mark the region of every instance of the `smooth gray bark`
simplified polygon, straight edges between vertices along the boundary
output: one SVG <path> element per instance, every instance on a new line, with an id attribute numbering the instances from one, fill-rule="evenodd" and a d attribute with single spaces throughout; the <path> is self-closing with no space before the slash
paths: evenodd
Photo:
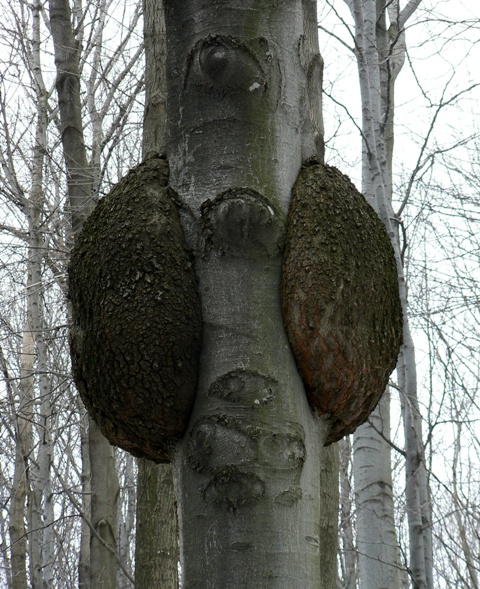
<path id="1" fill-rule="evenodd" d="M 301 2 L 210 2 L 166 0 L 168 109 L 166 149 L 171 169 L 171 183 L 183 205 L 184 229 L 195 254 L 203 310 L 204 330 L 200 380 L 190 426 L 174 462 L 180 515 L 182 569 L 185 588 L 251 587 L 300 588 L 319 586 L 319 513 L 320 447 L 328 431 L 325 423 L 312 417 L 284 331 L 279 298 L 284 226 L 292 186 L 302 161 L 316 153 L 306 106 L 307 60 L 304 49 L 304 16 Z"/>
<path id="2" fill-rule="evenodd" d="M 320 544 L 319 548 L 320 558 L 320 582 L 319 589 L 335 589 L 338 575 L 337 568 L 338 537 L 339 529 L 338 521 L 339 499 L 339 454 L 338 443 L 334 443 L 321 449 L 320 496 Z"/>
<path id="3" fill-rule="evenodd" d="M 421 0 L 412 0 L 402 11 L 398 0 L 384 5 L 374 0 L 346 0 L 354 18 L 356 31 L 355 39 L 362 100 L 363 128 L 362 191 L 374 207 L 385 224 L 391 237 L 397 260 L 399 286 L 402 303 L 404 322 L 404 340 L 397 366 L 399 386 L 402 391 L 402 410 L 404 421 L 406 460 L 406 502 L 409 524 L 410 556 L 409 567 L 414 585 L 418 589 L 433 588 L 431 525 L 431 510 L 428 491 L 422 436 L 422 425 L 417 396 L 415 355 L 408 318 L 407 293 L 398 228 L 398 222 L 392 208 L 392 178 L 394 99 L 394 83 L 405 59 L 405 33 L 403 29 L 407 20 L 418 6 Z M 377 435 L 378 428 L 370 428 L 370 433 L 363 443 L 364 455 L 371 453 L 370 469 L 386 464 L 388 445 L 383 438 Z M 359 527 L 359 538 L 364 538 L 367 546 L 376 547 L 385 541 L 378 536 L 375 541 L 371 536 L 372 529 L 381 532 L 378 527 L 367 526 L 363 531 Z M 371 589 L 371 567 L 360 567 L 360 577 L 367 575 L 361 585 Z M 383 520 L 383 532 L 393 539 L 392 518 L 393 513 Z M 382 580 L 380 572 L 375 587 L 389 587 L 389 578 Z M 385 470 L 378 472 L 378 482 L 385 482 Z M 388 441 L 389 435 L 384 421 L 380 428 Z M 360 456 L 361 442 L 358 436 L 355 452 Z M 398 556 L 394 558 L 392 553 L 391 567 L 397 567 Z M 371 493 L 372 511 L 378 499 Z M 363 436 L 368 430 L 370 426 L 363 426 Z M 377 556 L 374 551 L 369 558 L 375 560 Z M 365 506 L 367 500 L 365 496 L 360 503 Z M 392 511 L 385 502 L 383 509 Z M 391 24 L 387 29 L 387 13 Z M 377 447 L 377 457 L 372 447 Z M 377 419 L 382 415 L 379 409 Z M 393 505 L 390 497 L 387 502 Z"/>
<path id="4" fill-rule="evenodd" d="M 384 396 L 369 421 L 355 432 L 354 453 L 355 497 L 357 512 L 357 545 L 359 553 L 359 562 L 358 566 L 360 585 L 364 589 L 395 588 L 399 586 L 398 546 L 396 536 L 393 505 L 390 448 L 388 441 L 390 437 L 389 396 Z M 363 146 L 362 170 L 362 191 L 386 224 L 389 234 L 393 238 L 391 220 L 391 197 L 392 185 L 391 166 L 393 151 L 393 79 L 387 70 L 393 62 L 386 46 L 385 11 L 374 1 L 362 3 L 354 0 L 352 8 L 356 26 L 356 50 L 362 94 L 363 132 L 367 140 Z M 380 65 L 380 51 L 385 60 Z"/>
<path id="5" fill-rule="evenodd" d="M 90 534 L 90 588 L 95 589 L 117 589 L 117 520 L 119 485 L 114 456 L 114 449 L 107 441 L 94 422 L 90 418 L 89 423 L 89 460 L 91 471 L 91 523 L 97 534 Z"/>
<path id="6" fill-rule="evenodd" d="M 137 523 L 136 531 L 135 568 L 135 582 L 137 587 L 159 587 L 167 589 L 175 589 L 178 585 L 178 528 L 176 514 L 176 504 L 174 493 L 172 468 L 170 464 L 164 464 L 158 465 L 142 458 L 138 463 Z"/>
<path id="7" fill-rule="evenodd" d="M 399 589 L 400 576 L 399 556 L 394 517 L 393 490 L 389 440 L 390 432 L 390 420 L 389 416 L 390 404 L 389 393 L 386 392 L 367 423 L 359 427 L 354 436 L 355 497 L 357 525 L 357 542 L 361 588 Z"/>

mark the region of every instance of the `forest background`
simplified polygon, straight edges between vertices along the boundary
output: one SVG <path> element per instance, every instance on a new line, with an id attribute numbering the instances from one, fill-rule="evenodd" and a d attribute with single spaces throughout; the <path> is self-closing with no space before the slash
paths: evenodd
<path id="1" fill-rule="evenodd" d="M 95 466 L 88 457 L 88 419 L 72 383 L 69 366 L 66 299 L 69 227 L 65 196 L 66 182 L 55 81 L 56 75 L 48 11 L 43 2 L 1 2 L 0 39 L 0 365 L 3 377 L 0 386 L 0 588 L 16 588 L 15 571 L 24 566 L 29 586 L 63 587 L 88 586 L 86 546 L 92 533 L 89 480 Z M 406 33 L 406 60 L 396 83 L 393 203 L 399 215 L 409 299 L 409 316 L 415 343 L 425 459 L 432 512 L 434 587 L 479 588 L 480 554 L 479 327 L 479 242 L 477 226 L 480 214 L 479 139 L 479 16 L 467 2 L 423 1 L 409 20 Z M 79 51 L 83 121 L 89 160 L 94 171 L 94 194 L 100 199 L 131 168 L 141 161 L 141 141 L 144 110 L 144 84 L 142 4 L 100 0 L 89 3 L 75 2 L 71 9 Z M 320 46 L 324 62 L 324 107 L 326 162 L 336 166 L 361 186 L 362 110 L 353 42 L 353 22 L 346 1 L 318 2 Z M 355 495 L 352 443 L 349 439 L 340 442 L 338 587 L 355 588 L 362 574 L 356 527 L 362 507 Z M 130 587 L 134 578 L 137 463 L 131 456 L 117 449 L 111 456 L 119 480 L 115 559 L 117 587 Z M 396 536 L 398 540 L 402 587 L 409 585 L 409 536 L 405 498 L 405 444 L 402 417 L 402 390 L 393 374 L 391 392 L 391 465 Z"/>

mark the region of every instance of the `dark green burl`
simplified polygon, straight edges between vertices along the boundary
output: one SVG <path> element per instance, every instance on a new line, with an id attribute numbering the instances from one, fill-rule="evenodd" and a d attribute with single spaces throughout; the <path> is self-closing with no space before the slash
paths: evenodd
<path id="1" fill-rule="evenodd" d="M 317 413 L 331 417 L 331 428 L 326 444 L 331 443 L 352 432 L 368 418 L 384 391 L 395 365 L 402 341 L 402 313 L 399 295 L 396 263 L 392 246 L 384 226 L 376 213 L 347 177 L 334 168 L 316 164 L 302 169 L 294 186 L 289 212 L 282 284 L 282 303 L 286 330 L 311 406 Z"/>
<path id="2" fill-rule="evenodd" d="M 99 204 L 85 224 L 73 249 L 69 271 L 69 292 L 72 306 L 71 353 L 74 378 L 87 409 L 110 442 L 136 455 L 160 462 L 167 461 L 173 447 L 185 430 L 195 395 L 201 339 L 201 311 L 192 259 L 186 246 L 176 205 L 169 192 L 167 161 L 155 156 L 128 173 Z"/>

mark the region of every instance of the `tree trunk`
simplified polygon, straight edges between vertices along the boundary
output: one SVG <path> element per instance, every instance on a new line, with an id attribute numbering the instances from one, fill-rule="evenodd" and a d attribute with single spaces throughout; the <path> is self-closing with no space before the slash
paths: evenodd
<path id="1" fill-rule="evenodd" d="M 95 201 L 92 196 L 92 173 L 87 159 L 83 133 L 80 88 L 78 47 L 73 34 L 70 8 L 68 0 L 50 0 L 50 22 L 54 46 L 55 62 L 57 73 L 56 85 L 58 96 L 63 151 L 67 169 L 67 183 L 73 234 L 80 230 L 84 222 L 95 206 Z M 117 524 L 118 479 L 115 469 L 115 460 L 112 447 L 100 432 L 95 424 L 90 420 L 88 432 L 91 481 L 91 520 L 94 528 L 104 542 L 100 541 L 92 532 L 90 538 L 90 589 L 114 589 L 116 585 L 117 556 L 115 552 L 116 546 Z M 83 550 L 82 555 L 83 562 L 88 560 Z"/>
<path id="2" fill-rule="evenodd" d="M 12 579 L 12 589 L 27 589 L 27 539 L 25 519 L 27 488 L 28 456 L 31 450 L 33 393 L 33 372 L 34 342 L 31 325 L 31 320 L 26 319 L 22 342 L 19 394 L 19 406 L 15 412 L 17 419 L 15 430 L 16 437 L 15 463 L 12 487 L 13 491 L 9 514 L 9 526 Z"/>
<path id="3" fill-rule="evenodd" d="M 341 557 L 342 582 L 341 585 L 342 589 L 356 589 L 357 585 L 357 568 L 358 554 L 354 538 L 353 498 L 352 493 L 351 469 L 352 451 L 350 437 L 347 436 L 339 442 L 340 452 L 340 521 Z"/>
<path id="4" fill-rule="evenodd" d="M 153 462 L 142 459 L 138 463 L 137 525 L 136 532 L 135 568 L 135 582 L 137 587 L 175 589 L 178 585 L 178 552 L 176 506 L 173 489 L 173 477 L 171 465 L 157 465 Z"/>
<path id="5" fill-rule="evenodd" d="M 321 449 L 320 494 L 320 533 L 319 537 L 320 543 L 319 549 L 320 557 L 320 582 L 319 589 L 335 589 L 338 575 L 337 569 L 338 535 L 339 530 L 338 521 L 339 499 L 339 457 L 338 444 L 335 443 Z"/>
<path id="6" fill-rule="evenodd" d="M 67 169 L 67 182 L 73 233 L 77 232 L 96 204 L 92 198 L 92 175 L 88 164 L 83 133 L 80 87 L 78 46 L 75 41 L 72 29 L 70 8 L 67 0 L 49 0 L 50 22 L 54 46 L 55 62 L 57 74 L 56 83 L 61 124 L 61 136 L 64 156 Z"/>
<path id="7" fill-rule="evenodd" d="M 393 490 L 389 440 L 390 434 L 390 421 L 389 416 L 390 406 L 388 390 L 370 417 L 369 422 L 358 428 L 354 436 L 355 497 L 357 518 L 357 544 L 359 556 L 360 586 L 365 589 L 399 589 L 400 585 L 398 554 L 399 556 L 394 519 Z"/>
<path id="8" fill-rule="evenodd" d="M 132 569 L 131 548 L 132 541 L 135 537 L 136 492 L 135 483 L 135 476 L 134 472 L 135 460 L 131 454 L 125 453 L 123 457 L 124 465 L 122 471 L 122 478 L 120 487 L 123 492 L 123 506 L 119 509 L 118 554 L 120 560 L 127 571 Z M 118 579 L 117 583 L 118 589 L 131 589 L 131 578 L 125 572 L 122 567 L 118 567 Z M 119 471 L 118 461 L 117 463 L 117 471 Z"/>
<path id="9" fill-rule="evenodd" d="M 178 530 L 172 468 L 171 464 L 158 464 L 139 458 L 138 463 L 137 488 L 136 530 L 135 565 L 135 582 L 137 587 L 162 587 L 162 589 L 178 589 Z M 166 36 L 163 3 L 152 0 L 143 0 L 145 59 L 145 101 L 142 148 L 144 158 L 161 152 L 164 146 L 164 135 L 166 119 Z"/>
<path id="10" fill-rule="evenodd" d="M 325 421 L 313 418 L 285 335 L 280 304 L 280 286 L 285 218 L 293 185 L 303 160 L 316 154 L 306 101 L 308 64 L 304 48 L 304 16 L 301 2 L 277 3 L 258 1 L 213 3 L 165 1 L 168 46 L 167 67 L 168 92 L 167 153 L 171 169 L 171 183 L 183 205 L 184 232 L 194 251 L 203 311 L 204 328 L 200 378 L 193 415 L 175 461 L 181 532 L 181 560 L 185 588 L 252 587 L 301 589 L 320 585 L 319 516 L 320 449 L 329 431 Z"/>
<path id="11" fill-rule="evenodd" d="M 80 418 L 81 469 L 82 501 L 81 507 L 85 517 L 81 517 L 80 545 L 78 565 L 78 583 L 79 589 L 90 589 L 90 529 L 86 520 L 91 521 L 91 474 L 89 452 L 88 420 L 88 415 L 79 397 L 77 397 L 78 410 Z"/>
<path id="12" fill-rule="evenodd" d="M 363 175 L 362 190 L 385 224 L 391 237 L 397 260 L 399 285 L 402 302 L 404 322 L 404 341 L 397 368 L 400 387 L 404 395 L 402 401 L 405 429 L 407 483 L 406 488 L 406 503 L 409 521 L 410 539 L 410 567 L 415 587 L 433 589 L 431 560 L 431 521 L 421 428 L 416 386 L 416 369 L 408 319 L 406 287 L 397 225 L 391 223 L 396 219 L 392 207 L 392 175 L 394 103 L 394 84 L 405 58 L 404 25 L 422 0 L 411 0 L 402 12 L 398 0 L 385 5 L 374 0 L 345 0 L 352 12 L 356 28 L 356 49 L 362 98 L 363 128 Z M 382 522 L 385 536 L 393 539 L 393 505 L 390 493 L 385 493 L 390 481 L 385 480 L 389 450 L 388 445 L 376 433 L 376 428 L 364 425 L 356 437 L 356 456 L 363 456 L 362 463 L 354 468 L 360 482 L 367 466 L 363 461 L 370 455 L 368 467 L 372 480 L 382 485 L 384 500 L 381 512 L 390 514 Z M 360 562 L 361 587 L 388 587 L 391 582 L 387 577 L 383 581 L 378 576 L 378 585 L 371 585 L 370 575 L 372 571 L 370 560 L 375 560 L 379 538 L 370 540 L 371 531 L 377 529 L 368 522 L 363 530 L 359 528 L 359 541 L 366 551 L 370 546 L 374 549 L 368 559 Z M 361 506 L 374 513 L 379 497 L 361 499 Z M 396 568 L 398 560 L 394 555 L 398 551 L 392 549 L 389 567 Z M 388 441 L 389 434 L 384 421 L 379 427 Z M 388 408 L 384 407 L 372 419 L 379 419 L 382 412 L 386 416 Z M 386 469 L 373 474 L 381 464 Z M 386 20 L 387 13 L 391 24 L 387 29 Z M 371 451 L 372 446 L 377 448 L 377 455 Z"/>
<path id="13" fill-rule="evenodd" d="M 29 406 L 27 412 L 30 423 L 22 434 L 23 426 L 19 418 L 19 435 L 21 443 L 24 464 L 16 466 L 24 469 L 25 488 L 27 495 L 28 548 L 30 585 L 34 589 L 50 588 L 52 582 L 53 512 L 50 473 L 52 450 L 50 417 L 52 413 L 44 331 L 43 304 L 42 296 L 43 286 L 42 266 L 43 262 L 43 231 L 45 196 L 43 189 L 43 173 L 47 148 L 46 136 L 48 123 L 47 92 L 43 82 L 41 58 L 41 5 L 35 0 L 30 7 L 32 14 L 32 27 L 31 50 L 27 55 L 30 70 L 33 75 L 36 104 L 35 138 L 32 156 L 30 197 L 25 200 L 25 211 L 28 223 L 28 237 L 26 303 L 26 330 L 22 355 L 21 405 L 26 399 Z M 32 424 L 36 426 L 35 452 Z M 23 416 L 25 408 L 21 406 L 19 414 Z"/>
<path id="14" fill-rule="evenodd" d="M 116 554 L 117 518 L 119 486 L 113 447 L 109 444 L 97 426 L 89 419 L 89 459 L 91 471 L 91 522 L 99 537 L 93 533 L 90 537 L 90 585 L 92 589 L 116 589 L 117 583 L 117 558 Z"/>
<path id="15" fill-rule="evenodd" d="M 166 119 L 166 37 L 163 3 L 155 0 L 143 0 L 144 27 L 145 65 L 145 102 L 143 128 L 142 149 L 144 159 L 154 153 L 159 153 L 164 147 L 164 138 Z"/>
<path id="16" fill-rule="evenodd" d="M 321 449 L 320 464 L 320 532 L 319 536 L 320 544 L 319 549 L 320 559 L 320 589 L 335 589 L 337 578 L 338 527 L 339 490 L 339 460 L 337 443 Z M 322 100 L 323 70 L 323 60 L 320 54 L 318 38 L 317 0 L 303 0 L 304 27 L 305 33 L 305 51 L 307 67 L 307 81 L 308 111 L 318 158 L 320 162 L 324 163 L 324 130 Z"/>

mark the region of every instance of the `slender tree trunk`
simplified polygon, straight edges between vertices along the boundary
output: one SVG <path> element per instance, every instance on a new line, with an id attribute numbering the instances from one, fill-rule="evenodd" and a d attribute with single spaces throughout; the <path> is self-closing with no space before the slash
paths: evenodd
<path id="1" fill-rule="evenodd" d="M 408 520 L 410 549 L 409 569 L 414 589 L 433 589 L 433 571 L 431 551 L 431 525 L 430 504 L 428 493 L 420 410 L 418 404 L 415 353 L 413 342 L 408 324 L 406 324 L 404 330 L 404 341 L 397 368 L 400 388 L 403 392 L 402 401 L 402 412 L 404 423 L 404 427 L 406 458 L 406 504 Z"/>
<path id="2" fill-rule="evenodd" d="M 118 547 L 119 558 L 127 570 L 132 570 L 131 553 L 131 544 L 134 537 L 136 502 L 135 477 L 134 472 L 135 458 L 127 452 L 124 457 L 125 465 L 123 471 L 121 487 L 123 487 L 124 503 L 123 509 L 119 509 L 119 519 Z M 123 569 L 119 567 L 118 574 L 118 589 L 131 589 L 131 581 L 125 573 Z M 117 471 L 119 470 L 117 465 Z"/>
<path id="3" fill-rule="evenodd" d="M 79 397 L 78 396 L 77 400 L 80 419 L 81 468 L 82 502 L 82 510 L 85 515 L 81 520 L 81 527 L 80 546 L 78 566 L 79 589 L 90 589 L 90 529 L 86 520 L 91 521 L 91 474 L 89 452 L 88 423 L 88 415 Z"/>
<path id="4" fill-rule="evenodd" d="M 75 41 L 72 29 L 70 8 L 68 0 L 50 0 L 50 19 L 57 73 L 56 83 L 60 114 L 63 150 L 67 169 L 67 181 L 73 232 L 74 234 L 81 229 L 83 223 L 95 206 L 95 201 L 92 194 L 92 172 L 87 159 L 83 133 L 80 88 L 78 47 Z M 90 589 L 112 589 L 116 588 L 117 570 L 116 540 L 117 530 L 117 507 L 119 488 L 115 468 L 115 460 L 113 448 L 91 420 L 88 428 L 89 444 L 89 456 L 91 479 L 91 520 L 94 528 L 102 538 L 103 543 L 92 533 L 90 539 Z M 86 557 L 83 552 L 82 557 L 85 563 Z"/>
<path id="5" fill-rule="evenodd" d="M 320 544 L 319 549 L 320 559 L 320 589 L 335 589 L 337 578 L 338 525 L 339 491 L 339 460 L 337 443 L 321 449 L 320 488 Z M 323 72 L 323 60 L 320 54 L 318 38 L 317 0 L 303 0 L 303 8 L 305 39 L 305 51 L 307 67 L 307 87 L 309 120 L 313 134 L 318 158 L 320 162 L 324 163 L 324 130 L 322 100 Z"/>
<path id="6" fill-rule="evenodd" d="M 178 530 L 172 468 L 171 464 L 156 464 L 144 459 L 138 459 L 136 528 L 135 569 L 135 581 L 137 587 L 162 587 L 162 589 L 178 589 Z M 142 149 L 144 158 L 162 151 L 164 144 L 164 135 L 166 119 L 166 36 L 163 3 L 152 0 L 143 0 L 145 59 L 145 102 Z"/>
<path id="7" fill-rule="evenodd" d="M 31 51 L 27 52 L 36 100 L 35 140 L 32 154 L 31 189 L 25 208 L 28 222 L 28 238 L 26 302 L 27 328 L 30 332 L 26 337 L 29 357 L 27 361 L 25 391 L 29 398 L 30 425 L 27 446 L 24 450 L 28 504 L 27 510 L 30 584 L 33 589 L 44 589 L 52 586 L 52 535 L 53 511 L 51 497 L 50 469 L 52 452 L 50 416 L 52 412 L 45 343 L 42 294 L 43 284 L 42 270 L 43 258 L 43 220 L 45 196 L 43 190 L 43 172 L 47 147 L 46 135 L 48 122 L 47 95 L 43 80 L 40 52 L 41 40 L 41 5 L 35 0 L 31 6 L 32 22 Z M 36 451 L 34 456 L 32 423 L 36 425 Z M 34 373 L 39 374 L 35 380 Z"/>
<path id="8" fill-rule="evenodd" d="M 64 156 L 67 169 L 67 182 L 73 232 L 78 231 L 89 214 L 93 210 L 95 203 L 92 197 L 92 175 L 87 159 L 83 134 L 82 115 L 81 107 L 78 46 L 75 41 L 72 29 L 70 8 L 67 0 L 49 0 L 50 22 L 54 46 L 55 62 L 57 73 L 56 83 L 61 123 L 61 136 Z"/>
<path id="9" fill-rule="evenodd" d="M 398 230 L 392 223 L 395 218 L 392 208 L 392 168 L 393 148 L 394 82 L 403 64 L 405 52 L 404 25 L 421 0 L 410 2 L 402 12 L 398 0 L 385 5 L 374 0 L 347 0 L 356 24 L 356 47 L 362 99 L 364 145 L 363 154 L 363 191 L 384 222 L 391 237 L 397 259 L 400 291 L 404 316 L 404 340 L 397 367 L 400 387 L 403 391 L 402 406 L 405 428 L 406 472 L 406 503 L 409 522 L 410 556 L 410 568 L 415 589 L 433 589 L 431 546 L 431 521 L 427 482 L 416 385 L 416 366 L 408 319 L 406 289 Z M 372 419 L 376 419 L 381 428 L 362 427 L 356 437 L 356 456 L 371 456 L 368 469 L 373 473 L 377 466 L 386 465 L 388 446 L 375 432 L 380 429 L 388 441 L 389 433 L 385 422 L 379 423 L 382 411 L 386 419 L 387 408 L 379 409 Z M 370 521 L 365 529 L 359 528 L 359 543 L 365 549 L 378 546 L 379 537 L 372 539 Z M 360 566 L 361 586 L 372 588 L 370 576 L 372 569 L 365 559 L 365 566 Z M 383 519 L 384 534 L 393 539 L 393 524 L 393 512 Z M 379 498 L 372 495 L 370 501 L 365 496 L 360 505 L 373 513 Z M 391 511 L 392 499 L 384 492 L 383 512 Z M 385 479 L 386 470 L 371 477 L 388 487 L 389 481 Z M 366 465 L 362 462 L 355 470 L 360 482 Z M 397 567 L 397 560 L 392 549 L 389 567 Z M 378 579 L 381 584 L 374 587 L 387 587 L 391 581 Z M 374 561 L 377 557 L 374 551 L 367 559 Z M 386 24 L 387 12 L 391 23 L 388 30 Z M 371 451 L 377 446 L 377 456 Z"/>
<path id="10" fill-rule="evenodd" d="M 178 529 L 176 515 L 176 505 L 173 489 L 173 475 L 171 465 L 157 465 L 150 461 L 144 460 L 139 460 L 137 507 L 137 516 L 135 565 L 135 582 L 137 587 L 157 587 L 173 589 L 178 586 L 178 543 L 177 539 Z"/>
<path id="11" fill-rule="evenodd" d="M 319 517 L 320 448 L 327 435 L 326 422 L 312 418 L 284 330 L 279 297 L 285 220 L 292 186 L 303 160 L 316 154 L 306 101 L 307 65 L 303 46 L 304 16 L 301 2 L 277 3 L 258 1 L 212 3 L 166 0 L 168 109 L 166 149 L 171 169 L 171 183 L 183 204 L 185 233 L 196 254 L 196 265 L 203 308 L 204 330 L 200 378 L 191 424 L 176 457 L 175 472 L 180 511 L 181 557 L 185 588 L 252 587 L 301 589 L 320 586 Z"/>
<path id="12" fill-rule="evenodd" d="M 390 449 L 389 394 L 382 399 L 368 422 L 359 428 L 354 435 L 354 462 L 355 496 L 357 515 L 357 543 L 359 554 L 359 579 L 361 589 L 383 589 L 389 587 L 398 588 L 398 549 L 394 518 Z M 363 131 L 366 141 L 363 146 L 362 171 L 362 192 L 386 224 L 388 233 L 392 236 L 391 221 L 391 161 L 393 146 L 393 127 L 389 125 L 393 119 L 393 98 L 383 85 L 388 82 L 381 75 L 377 45 L 379 34 L 385 21 L 383 7 L 378 6 L 381 14 L 377 14 L 377 3 L 373 0 L 362 2 L 354 0 L 352 8 L 356 26 L 356 49 L 362 97 Z M 389 149 L 387 154 L 384 129 L 391 129 L 388 144 Z M 388 112 L 379 97 L 388 95 Z M 388 123 L 382 122 L 387 115 Z"/>
<path id="13" fill-rule="evenodd" d="M 117 520 L 119 485 L 114 456 L 114 449 L 107 441 L 96 425 L 89 419 L 89 460 L 92 474 L 91 483 L 91 522 L 100 539 L 93 533 L 90 538 L 90 586 L 94 589 L 115 589 L 117 585 L 117 560 L 116 556 L 117 546 Z"/>
<path id="14" fill-rule="evenodd" d="M 390 435 L 390 424 L 389 413 L 390 409 L 389 394 L 387 390 L 373 414 L 370 416 L 369 423 L 359 427 L 355 433 L 354 440 L 355 496 L 357 519 L 357 544 L 359 556 L 359 569 L 362 588 L 396 589 L 400 587 L 400 571 L 398 559 L 399 554 L 395 528 L 390 450 L 388 439 Z"/>
<path id="15" fill-rule="evenodd" d="M 354 539 L 353 502 L 351 477 L 350 468 L 352 457 L 352 451 L 350 437 L 347 436 L 339 442 L 340 452 L 340 530 L 342 557 L 341 561 L 343 577 L 342 589 L 356 589 L 357 585 L 357 559 L 358 553 Z"/>
<path id="16" fill-rule="evenodd" d="M 153 153 L 159 153 L 164 147 L 164 138 L 166 119 L 166 36 L 163 3 L 155 0 L 143 0 L 145 61 L 145 104 L 143 130 L 142 150 L 144 159 Z"/>
<path id="17" fill-rule="evenodd" d="M 335 443 L 321 449 L 320 490 L 320 540 L 319 551 L 321 560 L 320 565 L 320 589 L 335 589 L 338 575 L 337 569 L 338 537 L 339 528 L 338 523 L 339 495 L 339 457 L 338 444 Z"/>
<path id="18" fill-rule="evenodd" d="M 16 412 L 17 417 L 16 428 L 16 443 L 15 462 L 12 489 L 13 490 L 9 514 L 9 526 L 12 579 L 12 589 L 27 589 L 28 585 L 27 578 L 27 538 L 25 520 L 26 508 L 28 459 L 31 449 L 33 394 L 33 372 L 34 342 L 31 325 L 31 321 L 27 318 L 22 339 L 21 364 L 18 408 Z"/>

